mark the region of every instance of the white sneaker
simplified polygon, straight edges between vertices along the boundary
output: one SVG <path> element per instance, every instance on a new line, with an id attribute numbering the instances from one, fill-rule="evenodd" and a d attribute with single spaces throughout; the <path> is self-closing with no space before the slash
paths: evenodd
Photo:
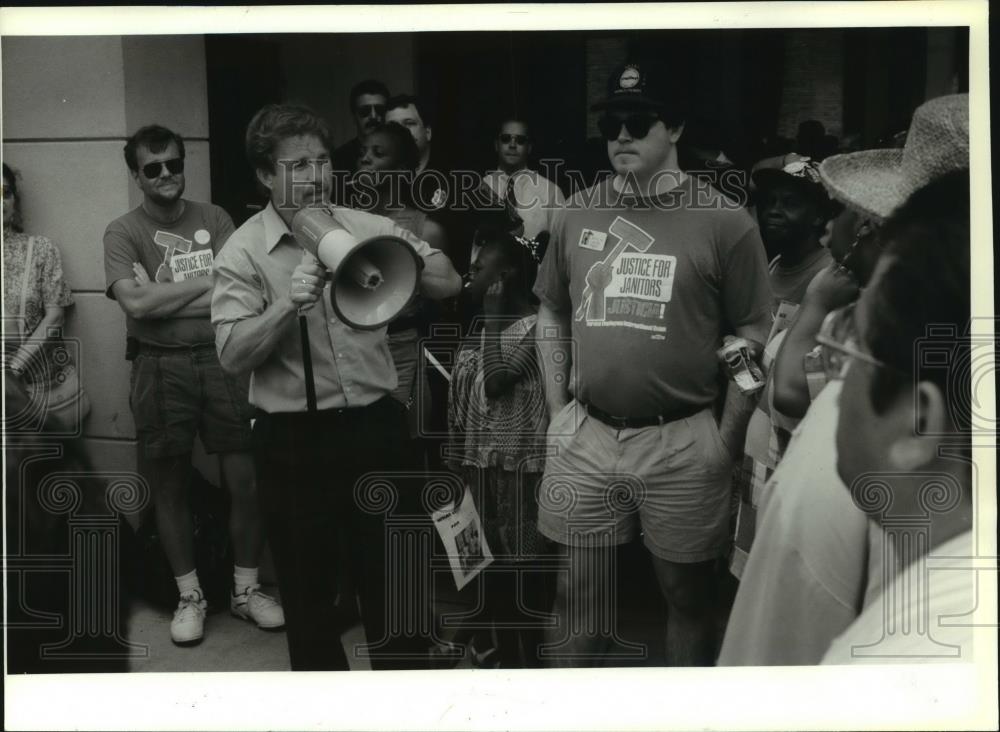
<path id="1" fill-rule="evenodd" d="M 170 626 L 171 637 L 173 642 L 180 645 L 193 644 L 202 640 L 204 633 L 204 623 L 206 615 L 207 603 L 198 590 L 189 594 L 181 596 Z"/>
<path id="2" fill-rule="evenodd" d="M 285 620 L 282 607 L 276 599 L 260 591 L 258 585 L 252 585 L 241 593 L 231 595 L 231 613 L 237 617 L 254 622 L 260 629 L 276 629 L 284 626 Z"/>

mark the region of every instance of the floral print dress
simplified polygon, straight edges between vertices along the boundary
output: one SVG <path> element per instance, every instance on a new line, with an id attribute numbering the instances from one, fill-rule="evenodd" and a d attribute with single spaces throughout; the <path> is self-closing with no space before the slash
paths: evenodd
<path id="1" fill-rule="evenodd" d="M 541 370 L 536 362 L 528 375 L 514 383 L 506 393 L 490 400 L 485 394 L 482 364 L 483 348 L 481 339 L 479 347 L 460 350 L 453 370 L 448 406 L 451 464 L 472 483 L 481 482 L 480 496 L 474 493 L 492 553 L 512 559 L 529 559 L 542 552 L 544 541 L 537 529 L 537 487 L 543 471 L 546 448 L 545 431 L 548 421 Z M 530 315 L 514 323 L 502 332 L 500 340 L 501 359 L 510 359 L 524 339 L 531 338 L 537 315 Z"/>
<path id="2" fill-rule="evenodd" d="M 64 279 L 60 252 L 54 243 L 46 237 L 5 230 L 3 241 L 4 348 L 12 354 L 26 338 L 32 334 L 44 317 L 46 307 L 55 306 L 66 307 L 74 303 L 71 292 Z M 21 321 L 21 301 L 26 282 L 27 284 L 24 302 L 24 317 Z M 30 264 L 28 260 L 29 239 L 33 239 Z M 29 379 L 32 371 L 28 370 L 25 375 Z"/>

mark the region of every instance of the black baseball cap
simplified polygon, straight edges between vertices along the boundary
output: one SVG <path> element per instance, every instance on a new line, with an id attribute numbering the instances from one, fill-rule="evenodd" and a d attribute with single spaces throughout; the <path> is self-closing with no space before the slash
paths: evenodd
<path id="1" fill-rule="evenodd" d="M 647 65 L 636 63 L 628 63 L 615 69 L 609 77 L 607 87 L 607 98 L 591 106 L 592 112 L 618 106 L 629 106 L 660 110 L 664 110 L 673 96 L 673 90 L 669 88 L 663 75 L 649 71 Z"/>

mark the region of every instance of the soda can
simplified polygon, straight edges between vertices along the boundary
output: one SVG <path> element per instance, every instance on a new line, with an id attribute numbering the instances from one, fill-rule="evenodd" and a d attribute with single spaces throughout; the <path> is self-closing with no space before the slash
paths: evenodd
<path id="1" fill-rule="evenodd" d="M 728 371 L 729 378 L 736 383 L 743 394 L 750 394 L 756 392 L 763 388 L 766 382 L 762 371 L 752 357 L 749 342 L 743 338 L 727 336 L 722 347 L 717 353 L 718 357 L 722 360 Z"/>

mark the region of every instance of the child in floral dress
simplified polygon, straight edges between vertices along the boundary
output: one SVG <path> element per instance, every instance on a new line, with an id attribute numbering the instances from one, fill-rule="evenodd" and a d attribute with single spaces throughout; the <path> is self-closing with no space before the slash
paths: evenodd
<path id="1" fill-rule="evenodd" d="M 474 494 L 494 563 L 483 572 L 485 613 L 493 622 L 499 664 L 503 667 L 539 666 L 538 647 L 542 637 L 540 616 L 549 610 L 550 583 L 542 562 L 549 552 L 547 540 L 537 531 L 537 487 L 543 474 L 547 419 L 542 373 L 533 341 L 538 303 L 530 292 L 548 235 L 530 240 L 500 231 L 485 240 L 471 269 L 463 297 L 482 304 L 481 330 L 473 334 L 457 356 L 449 396 L 450 457 L 452 467 L 461 473 Z"/>

